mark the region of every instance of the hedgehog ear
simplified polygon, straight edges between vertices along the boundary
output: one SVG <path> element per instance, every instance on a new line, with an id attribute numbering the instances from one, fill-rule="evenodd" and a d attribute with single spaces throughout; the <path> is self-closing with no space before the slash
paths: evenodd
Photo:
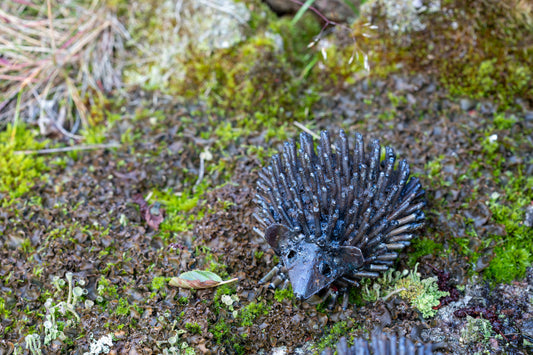
<path id="1" fill-rule="evenodd" d="M 339 248 L 339 256 L 343 264 L 347 267 L 351 269 L 355 269 L 359 268 L 363 264 L 365 260 L 363 255 L 360 249 L 356 247 L 352 246 L 344 246 Z"/>
<path id="2" fill-rule="evenodd" d="M 273 224 L 268 227 L 265 231 L 264 236 L 266 240 L 275 251 L 278 251 L 280 248 L 280 243 L 290 237 L 290 230 L 285 226 L 281 224 Z"/>

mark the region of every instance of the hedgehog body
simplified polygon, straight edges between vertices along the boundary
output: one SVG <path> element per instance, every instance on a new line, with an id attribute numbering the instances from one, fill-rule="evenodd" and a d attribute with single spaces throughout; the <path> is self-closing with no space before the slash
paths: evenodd
<path id="1" fill-rule="evenodd" d="M 282 261 L 287 271 L 294 292 L 297 297 L 306 299 L 337 281 L 346 284 L 356 284 L 355 279 L 365 277 L 377 277 L 394 263 L 399 251 L 409 244 L 415 231 L 422 227 L 424 219 L 424 192 L 417 178 L 410 178 L 409 166 L 404 159 L 396 163 L 396 156 L 392 148 L 386 147 L 383 152 L 378 140 L 374 140 L 365 148 L 362 134 L 356 133 L 355 146 L 351 151 L 347 135 L 341 130 L 333 146 L 328 131 L 323 131 L 316 150 L 311 136 L 305 132 L 300 135 L 300 145 L 298 150 L 294 141 L 285 142 L 282 154 L 272 156 L 270 164 L 259 174 L 256 199 L 258 210 L 257 218 L 264 228 L 264 237 Z"/>

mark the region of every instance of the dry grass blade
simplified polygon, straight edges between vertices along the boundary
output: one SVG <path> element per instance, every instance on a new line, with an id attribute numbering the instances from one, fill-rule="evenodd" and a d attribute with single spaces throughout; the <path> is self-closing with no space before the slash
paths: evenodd
<path id="1" fill-rule="evenodd" d="M 20 117 L 22 121 L 39 124 L 44 135 L 52 131 L 62 134 L 73 135 L 81 122 L 85 127 L 88 123 L 90 96 L 95 95 L 102 97 L 113 90 L 121 88 L 121 67 L 115 57 L 123 50 L 123 39 L 128 37 L 127 32 L 112 13 L 98 0 L 94 1 L 90 9 L 84 8 L 75 1 L 67 4 L 51 0 L 43 1 L 5 1 L 0 6 L 0 127 L 12 120 L 15 112 L 17 95 L 21 95 Z"/>
<path id="2" fill-rule="evenodd" d="M 61 153 L 75 151 L 98 150 L 102 149 L 119 148 L 121 144 L 115 143 L 110 143 L 106 144 L 95 144 L 89 145 L 73 146 L 58 148 L 49 148 L 47 149 L 33 150 L 15 151 L 15 154 L 31 155 L 32 154 L 46 154 Z"/>

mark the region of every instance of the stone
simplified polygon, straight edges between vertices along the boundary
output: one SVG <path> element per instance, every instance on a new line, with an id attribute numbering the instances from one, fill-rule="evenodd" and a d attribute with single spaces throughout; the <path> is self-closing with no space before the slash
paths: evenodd
<path id="1" fill-rule="evenodd" d="M 356 14 L 353 9 L 359 9 L 360 5 L 360 0 L 316 0 L 311 6 L 318 10 L 326 18 L 331 21 L 338 22 L 348 22 L 351 18 L 355 18 Z M 286 0 L 264 0 L 276 14 L 283 15 L 287 14 L 292 15 L 297 13 L 301 6 L 300 4 Z"/>

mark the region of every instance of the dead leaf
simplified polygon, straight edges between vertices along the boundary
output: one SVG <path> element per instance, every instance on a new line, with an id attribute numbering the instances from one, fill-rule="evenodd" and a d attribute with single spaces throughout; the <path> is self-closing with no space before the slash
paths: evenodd
<path id="1" fill-rule="evenodd" d="M 147 203 L 143 198 L 142 194 L 138 194 L 134 196 L 134 202 L 139 205 L 141 215 L 143 219 L 147 222 L 148 226 L 152 228 L 157 231 L 160 225 L 164 219 L 163 214 L 164 210 L 163 210 L 158 202 L 156 202 L 149 207 Z"/>
<path id="2" fill-rule="evenodd" d="M 217 286 L 237 281 L 239 278 L 235 278 L 228 280 L 224 281 L 216 274 L 209 271 L 195 270 L 183 273 L 178 277 L 171 278 L 169 285 L 182 288 L 191 289 L 203 289 L 217 287 Z"/>

